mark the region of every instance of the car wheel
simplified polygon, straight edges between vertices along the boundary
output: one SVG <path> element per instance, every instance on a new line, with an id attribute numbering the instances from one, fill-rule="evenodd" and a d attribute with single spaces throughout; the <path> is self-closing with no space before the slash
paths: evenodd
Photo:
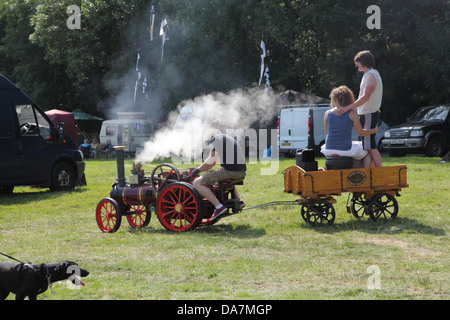
<path id="1" fill-rule="evenodd" d="M 70 164 L 66 162 L 60 162 L 55 165 L 52 171 L 50 189 L 53 191 L 67 191 L 72 190 L 75 186 L 76 181 L 75 172 L 74 168 Z"/>
<path id="2" fill-rule="evenodd" d="M 443 144 L 440 138 L 431 138 L 428 143 L 426 147 L 424 152 L 426 156 L 431 157 L 438 157 L 442 156 L 443 152 Z"/>

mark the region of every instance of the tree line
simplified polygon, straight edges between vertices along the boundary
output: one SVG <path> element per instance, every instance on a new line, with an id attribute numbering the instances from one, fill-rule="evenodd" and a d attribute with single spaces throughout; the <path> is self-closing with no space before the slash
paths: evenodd
<path id="1" fill-rule="evenodd" d="M 450 0 L 411 0 L 399 1 L 381 0 L 374 3 L 345 0 L 226 0 L 59 0 L 1 0 L 0 5 L 0 72 L 18 85 L 45 109 L 59 108 L 70 111 L 77 109 L 105 117 L 113 104 L 131 109 L 144 105 L 159 107 L 162 117 L 182 100 L 217 91 L 225 92 L 236 88 L 257 86 L 260 74 L 261 39 L 266 45 L 265 64 L 269 67 L 270 85 L 275 92 L 289 89 L 312 94 L 327 98 L 332 88 L 344 84 L 358 94 L 361 76 L 354 67 L 353 58 L 358 51 L 368 49 L 373 53 L 384 84 L 382 119 L 391 125 L 402 121 L 420 106 L 450 102 L 450 68 L 448 55 L 450 51 Z M 163 60 L 160 27 L 165 18 L 167 23 Z M 367 9 L 373 3 L 379 8 L 379 16 Z M 70 28 L 70 19 L 78 19 L 79 27 Z M 154 9 L 153 42 L 151 38 L 152 5 Z M 139 99 L 132 99 L 139 79 Z M 71 5 L 79 9 L 79 16 L 68 10 Z M 376 28 L 369 24 L 378 18 Z"/>

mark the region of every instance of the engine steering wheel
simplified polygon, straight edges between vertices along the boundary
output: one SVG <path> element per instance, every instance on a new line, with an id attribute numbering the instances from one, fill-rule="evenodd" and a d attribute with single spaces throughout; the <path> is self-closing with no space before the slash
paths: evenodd
<path id="1" fill-rule="evenodd" d="M 153 188 L 158 192 L 162 190 L 165 186 L 172 182 L 180 181 L 180 175 L 179 171 L 176 167 L 171 164 L 167 163 L 163 163 L 156 166 L 153 170 L 150 177 L 150 182 Z"/>

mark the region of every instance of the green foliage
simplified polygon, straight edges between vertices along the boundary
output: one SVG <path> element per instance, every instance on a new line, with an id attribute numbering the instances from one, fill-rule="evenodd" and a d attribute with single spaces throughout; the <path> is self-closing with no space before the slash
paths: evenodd
<path id="1" fill-rule="evenodd" d="M 271 83 L 274 88 L 307 91 L 326 98 L 334 86 L 345 84 L 358 93 L 361 76 L 353 66 L 353 56 L 360 50 L 368 49 L 373 52 L 384 83 L 383 119 L 390 124 L 401 122 L 416 108 L 423 105 L 450 101 L 450 67 L 446 62 L 450 49 L 449 2 L 445 0 L 377 1 L 381 11 L 381 29 L 369 30 L 366 25 L 368 3 L 345 0 L 336 1 L 236 0 L 161 0 L 153 1 L 157 8 L 153 43 L 149 38 L 149 26 L 150 0 L 59 0 L 5 0 L 0 3 L 0 71 L 17 83 L 47 109 L 61 105 L 70 110 L 80 108 L 93 113 L 107 112 L 112 100 L 126 97 L 131 109 L 135 76 L 134 71 L 137 53 L 141 54 L 141 67 L 148 80 L 151 100 L 139 103 L 160 105 L 167 111 L 174 108 L 181 100 L 214 91 L 227 91 L 238 87 L 255 86 L 259 78 L 259 43 L 263 37 L 266 44 Z M 81 30 L 69 30 L 65 24 L 70 15 L 65 11 L 69 5 L 78 5 L 81 9 Z M 163 18 L 169 19 L 170 39 L 166 44 L 164 62 L 160 61 L 161 40 L 159 36 L 159 27 Z"/>

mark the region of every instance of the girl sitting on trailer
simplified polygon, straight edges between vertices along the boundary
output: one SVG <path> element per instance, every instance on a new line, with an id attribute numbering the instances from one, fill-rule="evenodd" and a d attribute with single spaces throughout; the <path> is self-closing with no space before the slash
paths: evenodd
<path id="1" fill-rule="evenodd" d="M 363 164 L 365 168 L 371 167 L 372 159 L 369 153 L 363 149 L 361 141 L 352 141 L 352 128 L 354 128 L 359 137 L 377 133 L 379 128 L 369 129 L 363 129 L 356 111 L 352 110 L 341 115 L 336 111 L 340 107 L 346 106 L 354 102 L 354 96 L 352 91 L 346 86 L 341 86 L 332 90 L 330 94 L 330 102 L 332 109 L 325 112 L 324 119 L 324 126 L 326 138 L 325 144 L 321 148 L 321 152 L 326 156 L 331 156 L 336 154 L 345 157 L 351 157 L 358 160 L 363 159 Z"/>

